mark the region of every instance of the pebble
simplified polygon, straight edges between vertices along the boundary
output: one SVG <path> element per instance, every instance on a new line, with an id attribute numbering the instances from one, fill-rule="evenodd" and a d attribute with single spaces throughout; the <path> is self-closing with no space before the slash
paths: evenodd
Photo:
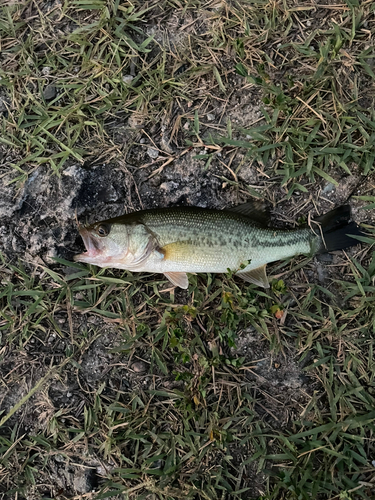
<path id="1" fill-rule="evenodd" d="M 131 75 L 124 75 L 122 78 L 122 80 L 124 83 L 129 85 L 132 81 L 135 78 Z"/>
<path id="2" fill-rule="evenodd" d="M 336 188 L 334 184 L 329 182 L 329 184 L 328 182 L 324 188 L 323 188 L 322 192 L 323 194 L 327 194 L 330 193 L 336 189 Z"/>
<path id="3" fill-rule="evenodd" d="M 168 192 L 169 192 L 174 189 L 177 189 L 179 186 L 179 184 L 173 181 L 168 181 L 170 182 L 165 182 L 160 185 L 160 189 L 164 190 Z"/>
<path id="4" fill-rule="evenodd" d="M 147 148 L 147 155 L 152 159 L 157 159 L 159 155 L 159 151 L 151 147 Z"/>
<path id="5" fill-rule="evenodd" d="M 209 113 L 205 116 L 207 116 L 208 121 L 212 121 L 215 120 L 215 115 L 211 113 Z"/>
<path id="6" fill-rule="evenodd" d="M 55 87 L 51 85 L 47 85 L 44 90 L 43 93 L 43 95 L 44 99 L 49 100 L 51 100 L 56 96 L 57 92 L 56 87 Z"/>
<path id="7" fill-rule="evenodd" d="M 142 373 L 146 372 L 147 368 L 145 363 L 140 361 L 141 362 L 136 362 L 132 364 L 132 368 L 134 372 L 138 373 Z"/>
<path id="8" fill-rule="evenodd" d="M 41 73 L 45 76 L 49 76 L 51 71 L 51 67 L 45 66 L 47 67 L 43 67 L 41 72 L 43 72 Z"/>

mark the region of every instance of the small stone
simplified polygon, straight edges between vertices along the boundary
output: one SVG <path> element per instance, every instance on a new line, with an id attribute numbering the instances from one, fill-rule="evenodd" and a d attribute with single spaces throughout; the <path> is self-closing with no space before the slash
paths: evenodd
<path id="1" fill-rule="evenodd" d="M 179 184 L 173 181 L 168 181 L 170 182 L 165 182 L 160 185 L 160 189 L 161 189 L 167 192 L 171 192 L 170 191 L 179 187 Z"/>
<path id="2" fill-rule="evenodd" d="M 147 155 L 152 159 L 157 159 L 159 155 L 159 151 L 151 147 L 150 147 L 148 148 L 147 149 Z"/>
<path id="3" fill-rule="evenodd" d="M 311 27 L 311 21 L 307 20 L 306 22 L 306 26 L 309 27 Z"/>
<path id="4" fill-rule="evenodd" d="M 55 87 L 51 85 L 47 85 L 44 90 L 43 93 L 43 95 L 44 99 L 49 100 L 51 100 L 56 96 L 57 92 L 56 87 Z"/>
<path id="5" fill-rule="evenodd" d="M 184 130 L 188 130 L 189 128 L 189 122 L 186 122 L 183 126 L 183 128 Z"/>
<path id="6" fill-rule="evenodd" d="M 66 396 L 68 397 L 66 398 L 71 398 L 73 394 L 71 392 L 67 392 Z"/>
<path id="7" fill-rule="evenodd" d="M 329 184 L 328 182 L 324 188 L 323 188 L 322 192 L 323 194 L 327 194 L 330 193 L 336 189 L 336 188 L 334 184 L 329 182 Z"/>
<path id="8" fill-rule="evenodd" d="M 136 362 L 132 364 L 132 368 L 134 372 L 138 373 L 142 373 L 146 372 L 147 368 L 145 363 L 140 361 L 141 362 Z"/>
<path id="9" fill-rule="evenodd" d="M 145 138 L 141 138 L 140 140 L 140 144 L 145 144 L 146 143 L 146 139 Z"/>
<path id="10" fill-rule="evenodd" d="M 51 71 L 51 67 L 45 66 L 47 67 L 43 67 L 41 72 L 43 72 L 41 73 L 45 76 L 49 76 Z"/>
<path id="11" fill-rule="evenodd" d="M 209 113 L 205 116 L 207 116 L 208 121 L 212 121 L 215 120 L 215 115 L 211 113 Z"/>
<path id="12" fill-rule="evenodd" d="M 131 75 L 125 75 L 122 77 L 122 81 L 126 84 L 129 85 L 132 81 L 135 78 Z"/>

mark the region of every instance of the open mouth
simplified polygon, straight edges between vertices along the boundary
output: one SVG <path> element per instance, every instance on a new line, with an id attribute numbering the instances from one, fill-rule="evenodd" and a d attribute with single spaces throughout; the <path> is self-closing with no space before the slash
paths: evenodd
<path id="1" fill-rule="evenodd" d="M 98 240 L 94 237 L 92 235 L 84 226 L 79 226 L 79 232 L 83 240 L 84 244 L 86 248 L 86 252 L 79 254 L 74 256 L 74 260 L 77 262 L 85 262 L 90 261 L 100 255 L 101 251 Z"/>

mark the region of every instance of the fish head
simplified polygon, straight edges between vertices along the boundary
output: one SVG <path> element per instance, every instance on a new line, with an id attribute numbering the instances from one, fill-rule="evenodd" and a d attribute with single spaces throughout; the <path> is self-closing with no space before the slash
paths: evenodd
<path id="1" fill-rule="evenodd" d="M 97 265 L 101 267 L 117 267 L 116 264 L 126 263 L 127 258 L 129 251 L 129 237 L 126 225 L 112 224 L 104 221 L 85 226 L 83 225 L 79 226 L 79 232 L 84 242 L 86 248 L 85 252 L 74 256 L 74 261 Z"/>

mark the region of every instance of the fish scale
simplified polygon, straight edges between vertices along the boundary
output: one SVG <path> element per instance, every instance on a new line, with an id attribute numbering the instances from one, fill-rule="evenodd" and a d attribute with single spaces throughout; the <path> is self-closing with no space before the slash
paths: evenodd
<path id="1" fill-rule="evenodd" d="M 94 264 L 104 267 L 112 267 L 134 271 L 140 271 L 164 273 L 172 283 L 186 289 L 188 285 L 187 273 L 211 272 L 220 273 L 230 270 L 245 280 L 265 287 L 269 286 L 264 267 L 267 263 L 301 254 L 308 254 L 345 248 L 356 243 L 352 236 L 361 234 L 357 225 L 350 221 L 350 206 L 342 206 L 316 219 L 316 231 L 308 227 L 291 230 L 270 228 L 265 225 L 265 218 L 251 202 L 229 210 L 214 210 L 191 207 L 184 207 L 147 210 L 128 214 L 80 228 L 80 232 L 84 240 L 87 252 L 76 256 L 75 260 Z"/>
<path id="2" fill-rule="evenodd" d="M 189 212 L 187 208 L 183 211 L 170 209 L 170 211 L 162 213 L 146 212 L 140 219 L 156 236 L 161 247 L 177 241 L 185 241 L 189 247 L 190 255 L 185 251 L 179 260 L 166 260 L 160 263 L 160 272 L 171 271 L 179 271 L 184 267 L 186 272 L 225 272 L 229 269 L 237 271 L 244 262 L 251 261 L 246 270 L 258 267 L 260 259 L 264 256 L 264 248 L 269 249 L 264 263 L 295 255 L 301 253 L 310 253 L 314 242 L 320 238 L 309 229 L 285 230 L 266 229 L 257 227 L 252 220 L 239 214 L 226 211 L 196 210 Z"/>

